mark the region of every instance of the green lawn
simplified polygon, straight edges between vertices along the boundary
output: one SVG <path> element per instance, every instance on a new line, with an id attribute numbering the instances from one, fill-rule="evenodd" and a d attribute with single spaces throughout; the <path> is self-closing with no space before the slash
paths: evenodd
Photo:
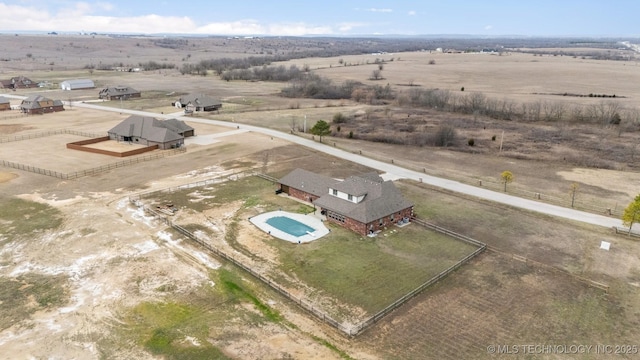
<path id="1" fill-rule="evenodd" d="M 305 245 L 295 245 L 271 238 L 268 242 L 279 250 L 281 263 L 280 270 L 286 273 L 293 273 L 305 283 L 345 303 L 358 306 L 373 314 L 441 272 L 474 251 L 476 247 L 429 230 L 422 228 L 413 223 L 403 228 L 393 227 L 374 238 L 363 237 L 340 227 L 332 225 L 330 234 L 321 239 Z"/>
<path id="2" fill-rule="evenodd" d="M 278 281 L 284 281 L 284 274 L 291 274 L 322 295 L 330 297 L 341 303 L 362 308 L 369 314 L 373 314 L 422 284 L 474 251 L 476 247 L 413 224 L 400 228 L 392 226 L 374 238 L 364 237 L 341 227 L 327 223 L 331 229 L 330 234 L 309 244 L 299 245 L 265 236 L 265 241 L 279 251 L 280 265 L 269 275 Z M 241 211 L 235 214 L 235 221 L 241 221 L 254 214 L 256 207 L 265 212 L 279 209 L 295 212 L 309 212 L 311 208 L 285 197 L 274 195 L 275 185 L 258 177 L 249 177 L 238 180 L 201 188 L 194 188 L 172 193 L 153 194 L 151 199 L 170 202 L 177 206 L 199 211 L 241 200 L 243 204 Z M 236 234 L 232 231 L 227 237 L 227 242 L 250 257 L 249 251 L 233 240 Z M 189 194 L 195 191 L 207 197 L 196 203 L 191 202 Z M 294 285 L 284 282 L 280 285 Z"/>

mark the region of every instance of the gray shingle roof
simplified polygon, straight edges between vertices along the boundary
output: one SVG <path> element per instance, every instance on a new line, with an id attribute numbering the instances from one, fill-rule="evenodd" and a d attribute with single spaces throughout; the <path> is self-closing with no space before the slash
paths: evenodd
<path id="1" fill-rule="evenodd" d="M 149 141 L 163 143 L 178 140 L 183 138 L 183 136 L 167 127 L 164 121 L 158 120 L 152 117 L 147 117 L 136 115 L 132 115 L 107 132 L 110 134 L 115 134 L 119 136 L 133 137 L 137 137 L 145 139 Z"/>
<path id="2" fill-rule="evenodd" d="M 193 128 L 182 121 L 177 119 L 169 119 L 164 121 L 163 122 L 164 126 L 169 129 L 177 133 L 182 134 L 187 131 L 194 130 Z"/>
<path id="3" fill-rule="evenodd" d="M 138 91 L 130 87 L 126 86 L 113 86 L 115 87 L 110 87 L 102 89 L 99 93 L 100 96 L 106 96 L 104 95 L 113 96 L 131 95 L 140 93 L 140 91 Z"/>
<path id="4" fill-rule="evenodd" d="M 40 102 L 47 101 L 51 101 L 51 99 L 45 97 L 40 95 L 31 95 L 22 101 L 20 107 L 23 109 L 27 109 L 31 110 L 36 109 L 40 109 L 41 107 Z M 61 101 L 60 100 L 56 100 L 52 102 L 54 106 L 59 106 L 63 105 Z"/>
<path id="5" fill-rule="evenodd" d="M 202 107 L 220 106 L 221 102 L 205 94 L 199 93 L 190 94 L 180 97 L 179 101 L 183 106 L 191 103 L 195 106 Z"/>
<path id="6" fill-rule="evenodd" d="M 379 175 L 374 172 L 350 177 L 341 182 L 337 180 L 301 169 L 295 169 L 280 180 L 281 184 L 305 191 L 320 197 L 313 202 L 321 207 L 338 213 L 363 223 L 368 223 L 395 213 L 414 205 L 405 199 L 402 194 L 391 181 L 384 181 Z M 354 196 L 364 196 L 364 200 L 359 203 L 355 203 L 329 194 L 329 187 Z"/>
<path id="7" fill-rule="evenodd" d="M 10 100 L 8 98 L 0 96 L 0 104 L 3 104 L 10 103 Z"/>
<path id="8" fill-rule="evenodd" d="M 329 186 L 337 181 L 329 177 L 317 174 L 303 169 L 297 168 L 279 180 L 280 183 L 294 188 L 299 189 L 316 196 L 322 196 L 328 193 Z"/>

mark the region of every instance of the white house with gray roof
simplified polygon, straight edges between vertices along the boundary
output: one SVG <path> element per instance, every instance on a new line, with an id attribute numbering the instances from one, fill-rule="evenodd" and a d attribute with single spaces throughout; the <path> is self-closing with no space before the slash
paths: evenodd
<path id="1" fill-rule="evenodd" d="M 173 105 L 178 108 L 185 108 L 185 111 L 189 112 L 198 111 L 217 111 L 222 107 L 222 103 L 220 101 L 209 96 L 201 93 L 194 93 L 192 94 L 186 95 L 179 98 Z"/>
<path id="2" fill-rule="evenodd" d="M 171 119 L 163 121 L 150 117 L 136 115 L 132 115 L 110 130 L 108 132 L 109 138 L 113 140 L 133 143 L 148 146 L 158 145 L 158 149 L 164 149 L 177 148 L 183 146 L 185 137 L 194 136 L 194 129 L 182 121 L 175 119 Z"/>
<path id="3" fill-rule="evenodd" d="M 341 181 L 302 169 L 296 169 L 279 180 L 280 191 L 302 200 L 310 202 L 319 207 L 328 220 L 339 224 L 363 235 L 375 233 L 390 225 L 407 222 L 413 215 L 413 204 L 407 201 L 391 181 L 385 181 L 375 172 L 351 176 Z"/>

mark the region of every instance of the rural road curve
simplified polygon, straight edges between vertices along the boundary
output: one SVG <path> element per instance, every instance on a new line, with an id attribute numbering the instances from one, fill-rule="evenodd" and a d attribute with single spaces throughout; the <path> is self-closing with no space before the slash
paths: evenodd
<path id="1" fill-rule="evenodd" d="M 610 228 L 616 226 L 622 227 L 622 220 L 613 218 L 527 199 L 485 189 L 442 178 L 432 176 L 395 165 L 372 159 L 291 134 L 284 133 L 276 130 L 238 123 L 232 123 L 218 120 L 200 119 L 182 116 L 178 118 L 183 121 L 209 124 L 255 132 L 282 139 L 326 153 L 333 156 L 361 164 L 386 173 L 385 178 L 390 179 L 410 179 L 459 193 L 472 196 L 523 209 L 576 221 Z M 115 108 L 79 102 L 72 102 L 73 106 L 91 109 L 124 113 L 135 115 L 169 118 L 176 118 L 172 115 L 163 115 L 151 112 Z M 5 96 L 23 100 L 25 96 Z"/>

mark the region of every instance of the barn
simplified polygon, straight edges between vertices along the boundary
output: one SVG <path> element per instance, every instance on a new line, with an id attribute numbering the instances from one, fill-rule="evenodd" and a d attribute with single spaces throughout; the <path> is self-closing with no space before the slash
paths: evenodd
<path id="1" fill-rule="evenodd" d="M 71 90 L 88 89 L 95 88 L 95 84 L 92 80 L 88 79 L 76 79 L 74 80 L 67 80 L 60 83 L 61 89 L 64 90 Z"/>
<path id="2" fill-rule="evenodd" d="M 320 207 L 322 213 L 331 221 L 362 235 L 374 234 L 388 226 L 400 223 L 407 223 L 413 216 L 413 204 L 406 200 L 395 186 L 392 181 L 385 181 L 375 172 L 351 176 L 341 181 L 324 176 L 302 169 L 296 169 L 279 180 L 280 187 L 279 191 Z"/>

